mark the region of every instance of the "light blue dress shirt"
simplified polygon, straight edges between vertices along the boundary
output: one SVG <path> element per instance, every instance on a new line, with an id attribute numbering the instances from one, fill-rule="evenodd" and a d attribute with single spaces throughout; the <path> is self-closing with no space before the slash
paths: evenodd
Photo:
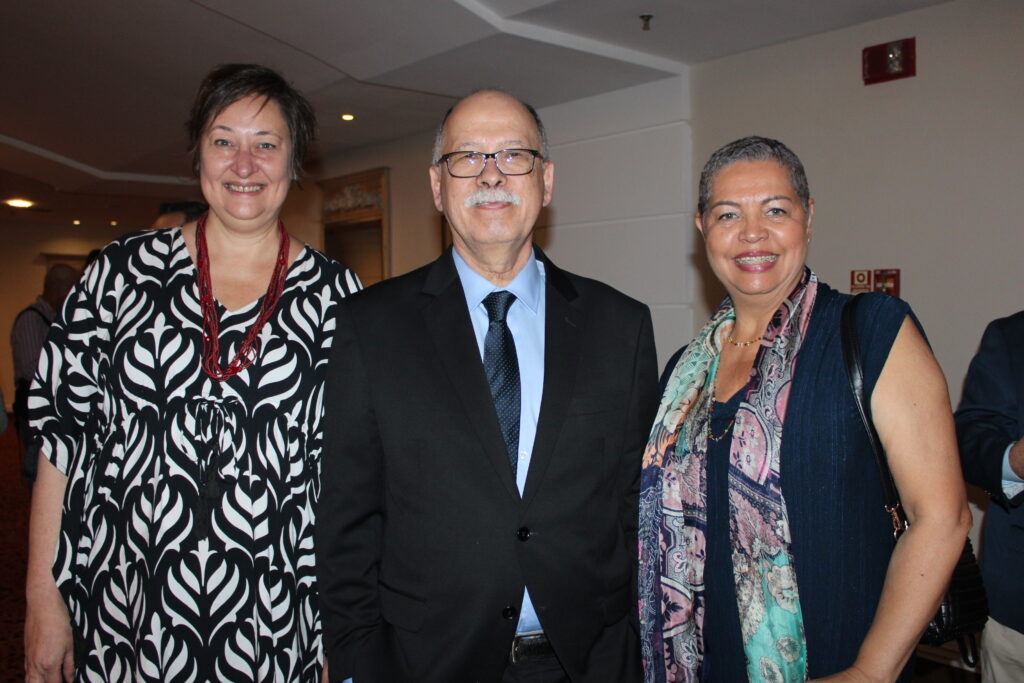
<path id="1" fill-rule="evenodd" d="M 1009 462 L 1010 452 L 1016 442 L 1012 442 L 1005 450 L 1002 465 L 1002 484 L 1004 493 L 1007 497 L 1011 498 L 1017 495 L 1024 490 L 1024 480 L 1014 472 Z"/>
<path id="2" fill-rule="evenodd" d="M 521 497 L 524 490 L 532 454 L 543 391 L 544 371 L 545 284 L 545 266 L 531 253 L 528 262 L 518 275 L 505 287 L 498 287 L 476 272 L 453 250 L 455 264 L 465 295 L 479 351 L 483 359 L 485 337 L 489 324 L 488 314 L 482 302 L 485 297 L 495 291 L 506 290 L 517 296 L 508 312 L 506 321 L 514 339 L 520 374 L 521 411 L 519 441 L 519 458 L 517 466 L 517 487 Z M 527 589 L 524 594 L 517 630 L 519 634 L 541 631 L 541 626 Z"/>

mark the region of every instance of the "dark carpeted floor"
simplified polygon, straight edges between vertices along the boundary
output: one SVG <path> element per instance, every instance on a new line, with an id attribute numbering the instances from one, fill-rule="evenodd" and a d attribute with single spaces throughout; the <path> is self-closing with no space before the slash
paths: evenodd
<path id="1" fill-rule="evenodd" d="M 3 558 L 0 562 L 0 681 L 15 681 L 24 679 L 23 651 L 24 583 L 27 554 L 27 525 L 29 506 L 29 491 L 20 473 L 20 455 L 15 431 L 12 424 L 4 434 L 0 435 L 0 552 Z"/>

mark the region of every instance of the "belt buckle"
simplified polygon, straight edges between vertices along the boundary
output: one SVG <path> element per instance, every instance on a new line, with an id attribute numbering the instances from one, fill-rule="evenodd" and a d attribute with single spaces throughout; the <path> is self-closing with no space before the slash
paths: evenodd
<path id="1" fill-rule="evenodd" d="M 523 642 L 529 639 L 544 638 L 544 631 L 535 631 L 516 635 L 513 639 L 509 657 L 510 664 L 515 665 L 522 662 L 517 645 L 523 644 Z"/>

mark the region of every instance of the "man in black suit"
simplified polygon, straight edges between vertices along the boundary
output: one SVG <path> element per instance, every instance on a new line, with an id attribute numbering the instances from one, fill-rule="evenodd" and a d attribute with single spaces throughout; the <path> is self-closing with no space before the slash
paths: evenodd
<path id="1" fill-rule="evenodd" d="M 1024 681 L 1024 504 L 1024 359 L 1024 315 L 1023 311 L 990 323 L 984 334 L 977 354 L 972 361 L 965 381 L 962 402 L 956 413 L 956 424 L 962 463 L 966 480 L 984 489 L 992 498 L 985 517 L 981 565 L 989 601 L 991 617 L 985 628 L 982 646 L 982 681 Z"/>
<path id="2" fill-rule="evenodd" d="M 550 201 L 555 173 L 535 110 L 503 92 L 481 91 L 462 99 L 447 114 L 439 132 L 430 177 L 435 204 L 452 226 L 453 247 L 427 267 L 381 283 L 348 301 L 339 314 L 328 378 L 326 431 L 316 537 L 325 647 L 333 681 L 352 675 L 354 683 L 513 682 L 632 683 L 642 677 L 636 626 L 635 577 L 638 480 L 643 448 L 657 402 L 657 373 L 649 309 L 603 284 L 562 271 L 531 243 L 539 210 Z"/>

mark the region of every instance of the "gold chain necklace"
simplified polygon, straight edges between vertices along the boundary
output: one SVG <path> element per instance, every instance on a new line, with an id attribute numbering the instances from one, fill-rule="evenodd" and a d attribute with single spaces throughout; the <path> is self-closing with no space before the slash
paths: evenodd
<path id="1" fill-rule="evenodd" d="M 762 341 L 763 336 L 758 338 L 745 341 L 735 341 L 731 335 L 726 340 L 731 346 L 742 347 L 746 347 L 751 345 Z"/>
<path id="2" fill-rule="evenodd" d="M 719 442 L 729 433 L 733 426 L 735 421 L 735 415 L 730 421 L 720 435 L 716 436 L 714 435 L 712 429 L 712 423 L 716 399 L 715 398 L 715 387 L 713 383 L 710 399 L 711 403 L 710 404 L 708 416 L 708 437 L 715 442 Z"/>

